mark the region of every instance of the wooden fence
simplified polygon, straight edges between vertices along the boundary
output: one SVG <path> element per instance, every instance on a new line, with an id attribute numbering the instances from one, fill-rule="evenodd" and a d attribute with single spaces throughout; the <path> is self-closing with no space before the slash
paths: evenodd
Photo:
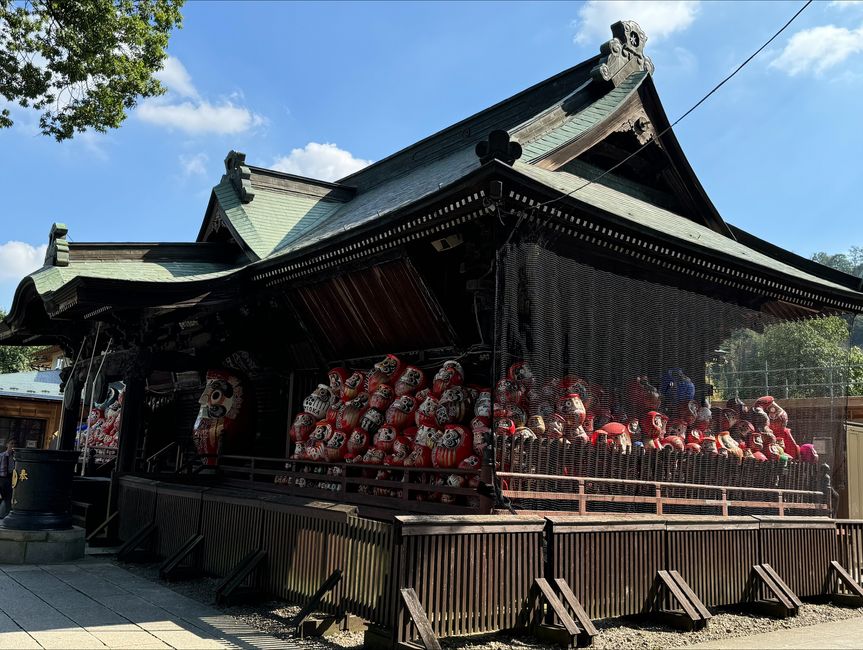
<path id="1" fill-rule="evenodd" d="M 443 637 L 489 632 L 515 628 L 526 598 L 535 578 L 543 577 L 543 549 L 545 520 L 537 517 L 503 516 L 458 516 L 442 517 L 400 516 L 395 518 L 396 543 L 394 548 L 395 582 L 400 588 L 414 588 L 436 635 Z M 412 638 L 410 621 L 402 602 L 398 601 L 395 631 L 395 641 L 403 641 Z"/>
<path id="2" fill-rule="evenodd" d="M 769 563 L 800 597 L 819 596 L 828 588 L 829 562 L 837 559 L 859 582 L 863 576 L 863 521 L 836 521 L 824 518 L 733 517 L 589 516 L 397 516 L 390 523 L 357 517 L 354 508 L 344 504 L 304 503 L 265 493 L 176 485 L 127 477 L 121 478 L 120 530 L 128 536 L 151 521 L 157 525 L 155 549 L 163 556 L 196 533 L 205 537 L 201 566 L 209 573 L 225 575 L 251 550 L 267 551 L 267 565 L 258 577 L 258 585 L 276 596 L 304 604 L 334 570 L 341 569 L 345 577 L 321 604 L 322 611 L 353 613 L 388 631 L 391 644 L 411 640 L 416 635 L 400 591 L 412 588 L 436 635 L 443 637 L 515 629 L 522 621 L 535 578 L 564 578 L 591 618 L 597 619 L 641 613 L 659 570 L 677 570 L 708 607 L 740 604 L 753 564 Z"/>
<path id="3" fill-rule="evenodd" d="M 863 583 L 863 520 L 836 520 L 837 539 L 839 551 L 839 560 L 857 583 Z"/>
<path id="4" fill-rule="evenodd" d="M 383 626 L 389 626 L 392 615 L 392 524 L 359 518 L 354 507 L 343 505 L 290 501 L 271 494 L 247 492 L 242 495 L 230 490 L 159 482 L 132 477 L 121 477 L 120 482 L 120 539 L 129 539 L 142 527 L 153 522 L 156 526 L 152 549 L 161 558 L 167 558 L 196 534 L 204 536 L 199 565 L 205 573 L 222 577 L 229 574 L 248 553 L 257 550 L 267 551 L 267 566 L 255 580 L 257 586 L 276 596 L 295 602 L 307 602 L 335 569 L 341 569 L 343 577 L 335 590 L 327 595 L 321 606 L 322 611 L 337 613 L 342 608 Z"/>

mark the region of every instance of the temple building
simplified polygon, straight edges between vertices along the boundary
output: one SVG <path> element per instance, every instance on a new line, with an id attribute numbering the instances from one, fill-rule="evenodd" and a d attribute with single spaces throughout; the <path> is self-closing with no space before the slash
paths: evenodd
<path id="1" fill-rule="evenodd" d="M 730 382 L 719 366 L 734 364 L 775 327 L 821 326 L 842 329 L 863 307 L 862 281 L 784 250 L 723 220 L 684 155 L 656 91 L 640 27 L 619 21 L 597 55 L 334 183 L 258 167 L 234 150 L 225 157 L 225 173 L 213 188 L 194 243 L 80 243 L 67 239 L 75 223 L 53 225 L 44 266 L 21 281 L 0 332 L 2 345 L 59 344 L 67 356 L 62 447 L 74 446 L 82 388 L 92 385 L 96 403 L 107 399 L 112 381 L 126 386 L 102 418 L 116 427 L 120 525 L 124 538 L 155 533 L 165 556 L 179 549 L 193 530 L 167 533 L 168 521 L 187 528 L 192 518 L 159 514 L 163 499 L 180 499 L 180 484 L 199 488 L 183 497 L 208 522 L 208 489 L 235 496 L 267 493 L 268 499 L 348 505 L 365 521 L 388 522 L 402 514 L 521 514 L 530 522 L 541 514 L 831 515 L 843 484 L 844 394 L 798 412 L 782 398 L 795 395 L 795 376 L 783 377 L 780 395 Z M 222 575 L 242 556 L 212 556 L 210 570 Z M 815 450 L 820 439 L 831 440 L 835 476 Z M 269 505 L 242 526 L 261 525 L 266 540 Z M 379 623 L 393 623 L 390 601 L 381 606 Z"/>
<path id="2" fill-rule="evenodd" d="M 702 188 L 671 129 L 652 80 L 653 65 L 643 51 L 645 36 L 634 23 L 621 22 L 599 55 L 332 184 L 257 167 L 232 150 L 225 159 L 225 174 L 213 189 L 195 243 L 69 243 L 66 224 L 53 225 L 44 267 L 22 280 L 0 332 L 3 344 L 59 343 L 77 364 L 64 371 L 66 393 L 95 380 L 103 398 L 111 381 L 126 381 L 119 471 L 143 470 L 136 462 L 175 442 L 185 459 L 199 453 L 288 459 L 294 451 L 288 430 L 305 397 L 337 367 L 368 382 L 368 370 L 386 354 L 394 353 L 399 369 L 414 367 L 428 383 L 446 360 L 455 360 L 460 369 L 457 413 L 429 422 L 440 433 L 446 423 L 463 425 L 472 441 L 471 416 L 482 387 L 497 388 L 487 417 L 492 436 L 503 418 L 527 435 L 513 437 L 520 444 L 557 436 L 527 428 L 530 416 L 568 430 L 558 438 L 572 440 L 579 428 L 591 438 L 609 420 L 629 426 L 628 438 L 661 446 L 673 426 L 685 445 L 701 402 L 737 398 L 709 382 L 709 367 L 722 343 L 740 329 L 762 332 L 773 323 L 846 315 L 863 307 L 860 280 L 789 253 L 724 221 Z M 207 373 L 243 392 L 242 416 L 202 446 L 193 439 L 198 398 L 205 389 Z M 797 445 L 823 435 L 840 437 L 841 414 L 834 421 L 792 420 Z M 557 401 L 578 393 L 588 427 L 559 412 Z M 532 377 L 500 394 L 509 367 L 523 362 Z M 63 445 L 71 444 L 79 401 L 67 398 Z M 700 429 L 721 451 L 722 411 Z M 689 384 L 678 396 L 667 391 L 669 371 L 678 368 Z M 352 453 L 372 449 L 378 422 Z M 661 432 L 645 419 L 648 412 L 662 413 Z M 479 459 L 483 443 L 464 448 Z M 101 368 L 99 378 L 85 376 L 87 367 Z M 733 436 L 746 447 L 749 429 Z M 334 443 L 333 459 L 346 456 Z M 522 451 L 516 464 L 527 471 Z M 360 421 L 346 416 L 345 428 Z M 641 380 L 644 395 L 631 386 Z"/>

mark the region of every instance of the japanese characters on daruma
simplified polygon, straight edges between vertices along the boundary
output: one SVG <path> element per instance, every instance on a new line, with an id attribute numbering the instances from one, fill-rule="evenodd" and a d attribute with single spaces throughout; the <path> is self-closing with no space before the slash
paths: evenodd
<path id="1" fill-rule="evenodd" d="M 296 415 L 289 433 L 294 449 L 291 457 L 298 461 L 323 461 L 334 465 L 316 467 L 311 470 L 333 477 L 341 476 L 345 464 L 363 465 L 363 477 L 380 480 L 402 480 L 403 468 L 429 468 L 428 472 L 410 473 L 408 481 L 442 486 L 476 488 L 479 480 L 476 474 L 451 473 L 444 470 L 478 470 L 487 438 L 491 433 L 492 399 L 490 389 L 467 384 L 463 367 L 457 360 L 446 361 L 429 382 L 423 370 L 389 354 L 367 372 L 334 368 L 329 371 L 327 384 L 320 384 L 303 402 L 303 411 Z M 341 489 L 341 483 L 312 476 L 292 481 L 300 487 L 311 486 L 336 491 Z M 454 504 L 460 495 L 432 491 L 417 491 L 414 498 Z M 360 485 L 359 490 L 381 496 L 401 496 L 401 489 Z M 465 504 L 476 505 L 476 497 L 466 497 Z"/>
<path id="2" fill-rule="evenodd" d="M 524 439 L 555 439 L 574 444 L 607 445 L 624 454 L 641 445 L 650 452 L 668 448 L 693 454 L 713 454 L 760 462 L 775 460 L 785 464 L 793 460 L 816 463 L 818 456 L 812 444 L 797 445 L 788 424 L 788 415 L 772 396 L 758 398 L 750 408 L 737 398 L 729 400 L 725 408 L 712 409 L 707 399 L 701 406 L 695 399 L 695 385 L 679 367 L 663 373 L 657 389 L 646 376 L 637 376 L 622 389 L 610 392 L 604 387 L 572 375 L 539 383 L 524 362 L 512 365 L 496 385 L 493 428 L 496 435 Z"/>

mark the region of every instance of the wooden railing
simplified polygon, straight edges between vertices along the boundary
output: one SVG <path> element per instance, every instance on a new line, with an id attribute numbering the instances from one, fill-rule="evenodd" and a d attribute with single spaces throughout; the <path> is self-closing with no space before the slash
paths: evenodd
<path id="1" fill-rule="evenodd" d="M 713 514 L 727 517 L 731 514 L 758 513 L 779 515 L 798 514 L 829 516 L 830 507 L 823 493 L 815 491 L 741 487 L 667 482 L 519 473 L 513 472 L 497 472 L 497 477 L 506 482 L 507 486 L 502 492 L 503 496 L 511 501 L 515 511 L 533 512 L 542 511 L 550 512 L 567 511 L 583 515 L 600 512 L 651 512 L 658 515 L 679 513 L 692 514 Z"/>
<path id="2" fill-rule="evenodd" d="M 490 508 L 474 488 L 446 486 L 434 481 L 439 477 L 453 475 L 469 478 L 479 476 L 475 470 L 422 468 L 309 461 L 284 458 L 278 459 L 247 456 L 221 455 L 217 466 L 220 474 L 229 479 L 248 481 L 257 485 L 270 484 L 286 493 L 324 498 L 376 508 L 421 512 L 450 512 L 462 514 L 488 512 Z M 381 469 L 391 474 L 389 479 L 375 478 Z"/>
<path id="3" fill-rule="evenodd" d="M 648 482 L 659 482 L 753 488 L 768 488 L 789 490 L 822 491 L 820 466 L 794 461 L 786 464 L 776 461 L 739 460 L 735 457 L 703 453 L 697 454 L 669 449 L 658 451 L 638 447 L 625 454 L 616 448 L 548 439 L 528 439 L 496 436 L 496 466 L 499 471 L 532 474 L 577 476 Z"/>

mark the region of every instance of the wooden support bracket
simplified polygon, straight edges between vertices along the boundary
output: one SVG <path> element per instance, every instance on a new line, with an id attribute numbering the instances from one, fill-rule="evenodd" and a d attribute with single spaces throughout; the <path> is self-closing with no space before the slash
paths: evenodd
<path id="1" fill-rule="evenodd" d="M 230 572 L 216 588 L 215 597 L 217 605 L 228 605 L 243 600 L 250 600 L 259 596 L 260 592 L 253 586 L 242 588 L 243 583 L 259 566 L 267 557 L 267 551 L 253 550 L 239 562 L 232 572 Z"/>
<path id="2" fill-rule="evenodd" d="M 527 609 L 523 614 L 522 621 L 537 637 L 567 648 L 590 646 L 597 631 L 580 603 L 565 580 L 561 578 L 550 581 L 544 578 L 536 578 L 532 586 Z"/>
<path id="3" fill-rule="evenodd" d="M 159 572 L 161 578 L 168 581 L 194 577 L 200 573 L 200 570 L 196 567 L 183 566 L 182 564 L 185 559 L 193 554 L 204 543 L 204 535 L 196 534 L 189 538 L 178 551 L 168 558 L 160 565 Z"/>
<path id="4" fill-rule="evenodd" d="M 295 629 L 296 633 L 302 637 L 304 636 L 304 624 L 309 617 L 316 611 L 325 595 L 334 589 L 341 580 L 342 576 L 342 570 L 336 569 L 324 582 L 296 616 L 291 624 Z M 340 611 L 339 619 L 343 618 L 344 613 Z"/>
<path id="5" fill-rule="evenodd" d="M 117 560 L 128 562 L 142 561 L 151 558 L 153 554 L 150 548 L 142 549 L 145 545 L 150 547 L 152 540 L 157 528 L 153 522 L 147 524 L 140 529 L 128 540 L 119 549 L 117 553 Z"/>
<path id="6" fill-rule="evenodd" d="M 753 609 L 767 615 L 782 618 L 797 615 L 802 603 L 796 595 L 769 564 L 753 565 L 746 587 L 744 600 L 750 603 Z"/>
<path id="7" fill-rule="evenodd" d="M 854 579 L 837 561 L 833 560 L 830 564 L 830 570 L 831 578 L 837 579 L 839 584 L 833 582 L 834 588 L 830 599 L 836 604 L 857 607 L 863 606 L 863 587 L 858 583 Z M 835 587 L 843 586 L 847 593 L 839 593 Z"/>
<path id="8" fill-rule="evenodd" d="M 119 511 L 115 511 L 87 536 L 86 543 L 92 546 L 104 545 L 108 543 L 112 536 L 109 531 L 109 528 L 114 521 L 118 518 Z M 104 537 L 99 536 L 104 534 Z"/>
<path id="9" fill-rule="evenodd" d="M 712 616 L 700 599 L 677 571 L 660 570 L 648 595 L 643 613 L 652 613 L 658 616 L 661 621 L 673 627 L 690 631 L 704 628 Z M 680 609 L 665 609 L 664 604 L 666 598 L 677 603 Z"/>
<path id="10" fill-rule="evenodd" d="M 405 647 L 414 647 L 418 646 L 427 650 L 441 650 L 440 644 L 436 636 L 416 593 L 413 588 L 400 588 L 400 596 L 413 622 L 417 629 L 420 639 L 420 644 L 400 644 Z"/>

